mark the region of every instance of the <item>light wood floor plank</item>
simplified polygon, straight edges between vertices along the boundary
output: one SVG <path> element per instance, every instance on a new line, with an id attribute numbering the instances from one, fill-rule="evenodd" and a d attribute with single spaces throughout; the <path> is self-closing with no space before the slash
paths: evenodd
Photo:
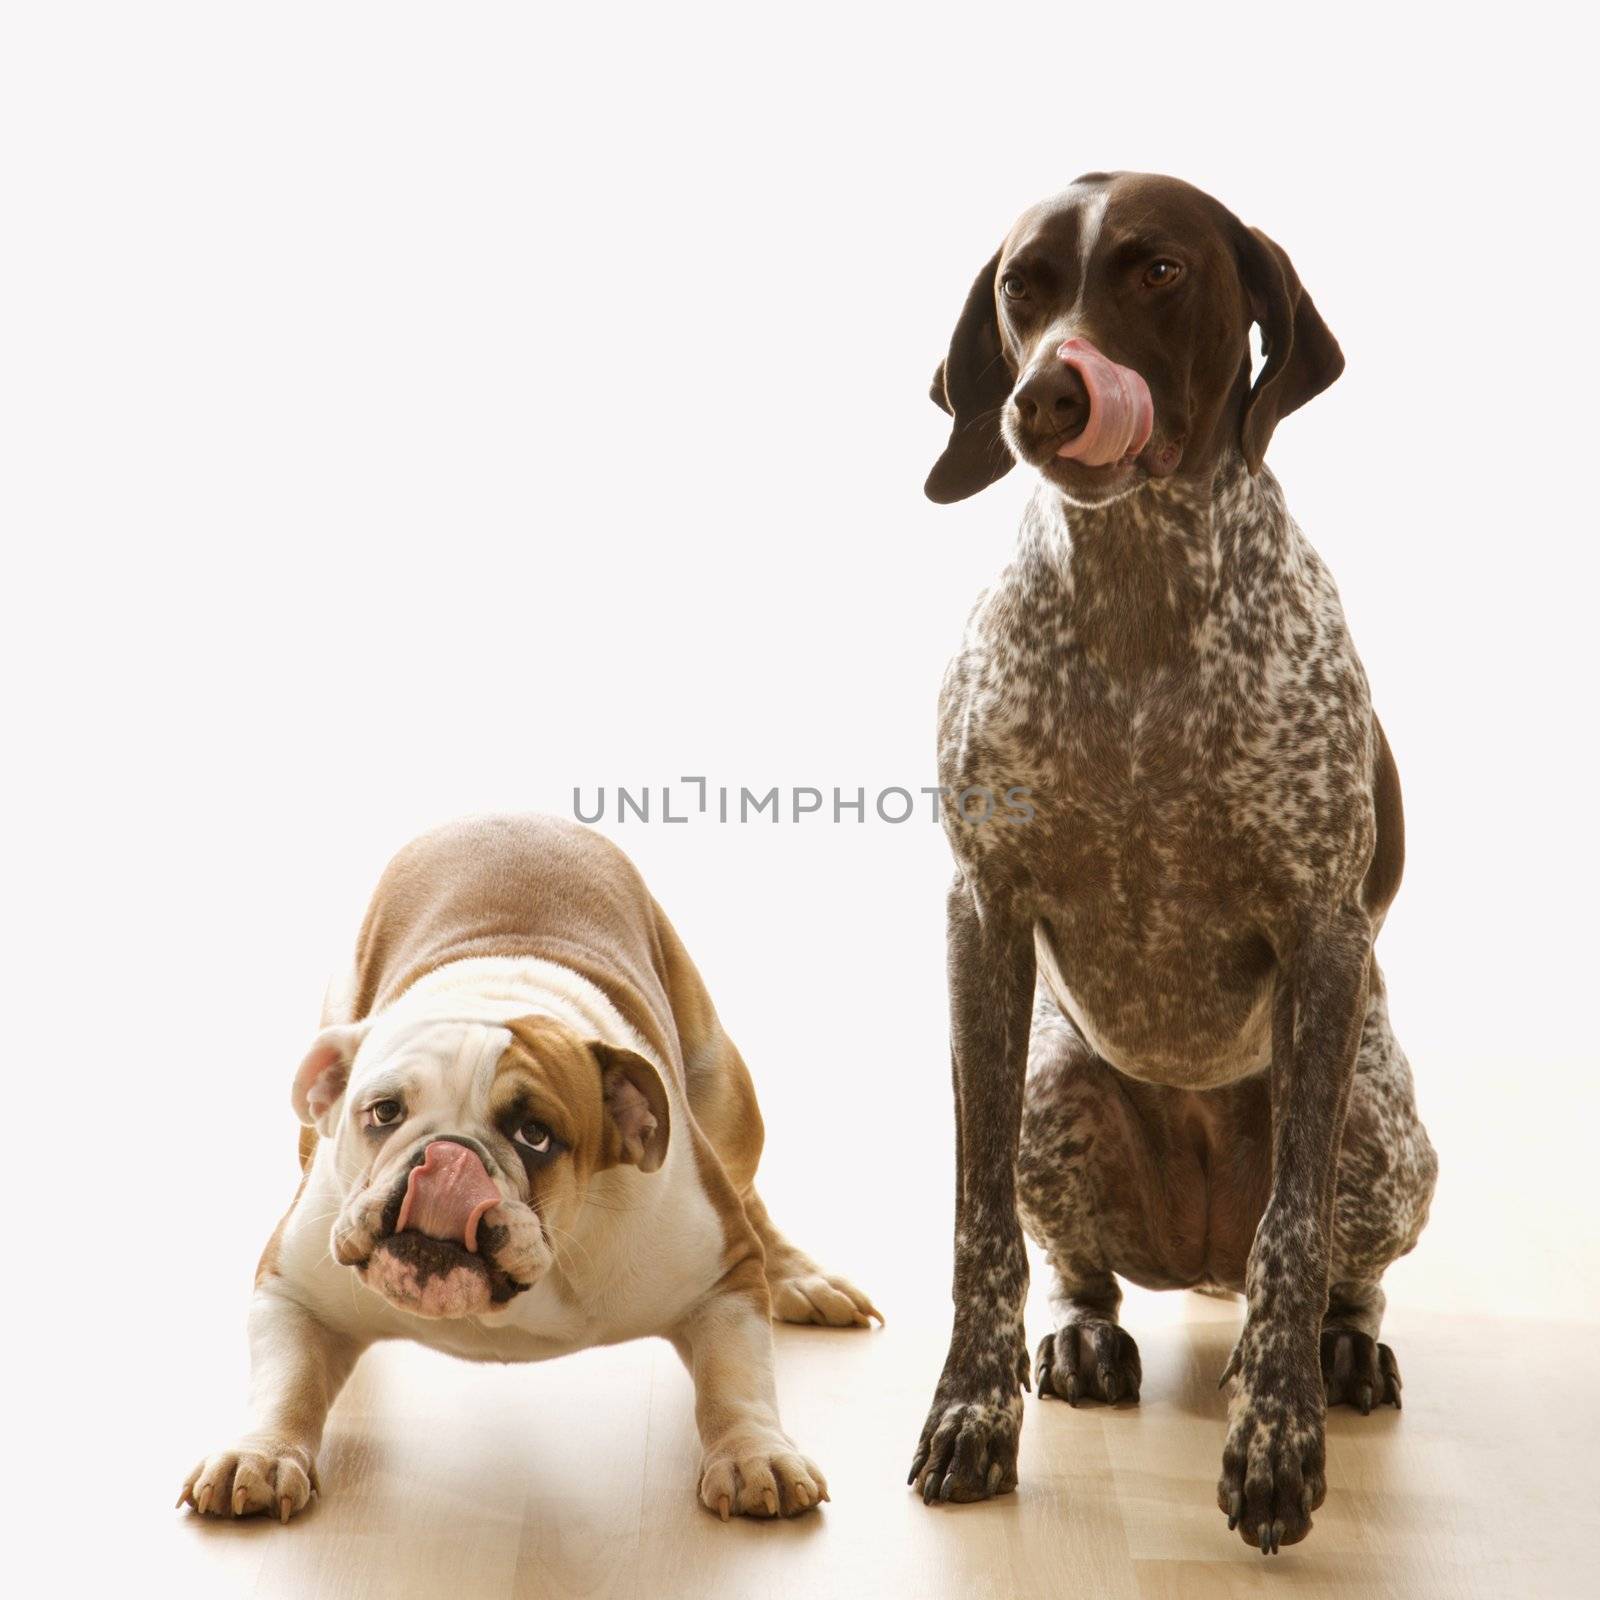
<path id="1" fill-rule="evenodd" d="M 1238 1327 L 1237 1303 L 1130 1293 L 1124 1319 L 1140 1341 L 1146 1372 L 1141 1406 L 1109 1409 L 1027 1399 L 1021 1491 L 985 1506 L 925 1508 L 903 1484 L 912 1445 L 941 1356 L 948 1311 L 932 1292 L 879 1333 L 777 1330 L 785 1423 L 828 1474 L 834 1499 L 821 1515 L 778 1525 L 718 1521 L 697 1508 L 691 1387 L 671 1349 L 656 1341 L 534 1368 L 474 1368 L 405 1346 L 371 1352 L 334 1412 L 323 1468 L 326 1496 L 296 1524 L 214 1524 L 176 1513 L 161 1554 L 170 1596 L 252 1594 L 271 1600 L 510 1597 L 514 1600 L 675 1600 L 675 1596 L 827 1600 L 1019 1600 L 1071 1594 L 1126 1600 L 1187 1600 L 1260 1595 L 1412 1600 L 1478 1595 L 1563 1600 L 1596 1593 L 1600 1522 L 1590 1463 L 1600 1412 L 1594 1323 L 1457 1316 L 1392 1307 L 1387 1330 L 1407 1378 L 1404 1413 L 1333 1413 L 1329 1447 L 1330 1493 L 1310 1540 L 1267 1562 L 1228 1533 L 1213 1500 L 1227 1401 L 1215 1384 Z M 1029 1330 L 1042 1335 L 1048 1315 L 1034 1303 Z"/>

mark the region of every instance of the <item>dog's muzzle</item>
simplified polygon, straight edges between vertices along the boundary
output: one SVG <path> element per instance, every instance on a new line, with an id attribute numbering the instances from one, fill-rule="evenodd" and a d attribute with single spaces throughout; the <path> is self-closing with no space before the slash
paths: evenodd
<path id="1" fill-rule="evenodd" d="M 476 1253 L 479 1222 L 501 1200 L 501 1195 L 477 1154 L 462 1143 L 438 1139 L 427 1146 L 421 1163 L 411 1167 L 394 1231 L 397 1235 L 411 1229 L 435 1239 L 462 1245 L 469 1253 Z"/>
<path id="2" fill-rule="evenodd" d="M 512 1279 L 494 1260 L 496 1246 L 507 1234 L 492 1215 L 504 1199 L 476 1151 L 456 1139 L 442 1138 L 432 1141 L 407 1172 L 397 1203 L 391 1199 L 393 1221 L 360 1268 L 366 1284 L 402 1309 L 428 1318 L 474 1316 L 501 1306 L 527 1286 Z"/>
<path id="3" fill-rule="evenodd" d="M 1091 466 L 1103 466 L 1136 456 L 1150 440 L 1154 421 L 1153 401 L 1147 383 L 1138 372 L 1113 362 L 1086 339 L 1067 339 L 1056 351 L 1057 360 L 1082 383 L 1088 411 L 1080 431 L 1057 448 L 1057 456 Z"/>

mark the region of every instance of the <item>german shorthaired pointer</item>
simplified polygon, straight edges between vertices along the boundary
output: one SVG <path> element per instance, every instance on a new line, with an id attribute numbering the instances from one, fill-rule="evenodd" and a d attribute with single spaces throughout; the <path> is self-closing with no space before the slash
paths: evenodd
<path id="1" fill-rule="evenodd" d="M 1263 456 L 1276 424 L 1335 381 L 1344 359 L 1282 249 L 1202 192 L 1164 176 L 1090 174 L 1023 216 L 974 283 L 931 391 L 954 425 L 926 490 L 940 504 L 974 495 L 1022 459 L 1041 474 L 1012 563 L 979 602 L 941 692 L 940 781 L 952 790 L 1028 788 L 1036 814 L 1027 824 L 949 822 L 958 871 L 947 903 L 958 1175 L 952 1343 L 910 1474 L 927 1501 L 981 1499 L 1013 1489 L 1028 1359 L 1022 1315 L 1028 1270 L 1019 1216 L 1052 1263 L 1056 1328 L 1037 1351 L 1038 1392 L 1076 1402 L 1138 1400 L 1141 1359 L 1118 1319 L 1117 1274 L 1150 1288 L 1215 1287 L 1244 1292 L 1248 1315 L 1224 1377 L 1237 1379 L 1217 1496 L 1230 1525 L 1265 1553 L 1304 1538 L 1325 1492 L 1324 1404 L 1400 1404 L 1400 1373 L 1379 1334 L 1382 1272 L 1415 1244 L 1428 1212 L 1437 1162 L 1415 1111 L 1411 1072 L 1391 1029 L 1373 944 L 1402 875 L 1399 780 L 1330 576 L 1291 518 Z M 1260 325 L 1265 365 L 1251 384 L 1250 323 Z"/>

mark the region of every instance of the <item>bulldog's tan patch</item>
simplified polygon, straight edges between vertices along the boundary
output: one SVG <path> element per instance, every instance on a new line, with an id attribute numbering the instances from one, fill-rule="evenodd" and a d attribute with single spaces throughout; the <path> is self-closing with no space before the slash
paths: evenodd
<path id="1" fill-rule="evenodd" d="M 696 1120 L 708 1138 L 734 1188 L 742 1193 L 753 1180 L 763 1148 L 764 1128 L 751 1076 L 737 1048 L 723 1029 L 703 980 L 665 913 L 652 901 L 651 908 L 659 951 L 659 965 L 681 1047 L 686 1091 Z"/>
<path id="2" fill-rule="evenodd" d="M 637 1052 L 583 1036 L 556 1018 L 536 1014 L 506 1024 L 514 1038 L 501 1057 L 491 1095 L 491 1116 L 497 1123 L 510 1116 L 513 1106 L 547 1126 L 569 1149 L 578 1182 L 585 1183 L 594 1173 L 627 1161 L 650 1173 L 661 1165 L 671 1130 L 670 1102 L 658 1069 Z"/>
<path id="3" fill-rule="evenodd" d="M 568 1025 L 547 1016 L 531 1016 L 506 1023 L 513 1037 L 499 1061 L 491 1094 L 491 1120 L 498 1123 L 515 1107 L 547 1126 L 567 1147 L 582 1180 L 601 1168 L 606 1153 L 605 1112 L 600 1066 L 587 1042 Z"/>
<path id="4" fill-rule="evenodd" d="M 606 1073 L 625 1061 L 633 1063 L 632 1082 L 646 1098 L 665 1136 L 671 1113 L 665 1089 L 652 1065 L 633 1052 L 584 1038 L 568 1025 L 552 1017 L 536 1015 L 506 1023 L 514 1038 L 501 1057 L 491 1095 L 491 1119 L 500 1122 L 516 1104 L 548 1128 L 571 1149 L 571 1161 L 552 1163 L 532 1176 L 535 1207 L 548 1216 L 554 1208 L 576 1204 L 593 1174 L 632 1159 L 645 1170 L 654 1170 L 631 1149 L 628 1136 L 612 1114 L 605 1088 Z M 770 1316 L 761 1243 L 717 1148 L 692 1116 L 677 1137 L 689 1139 L 702 1189 L 718 1217 L 723 1232 L 723 1286 L 743 1289 Z M 723 1041 L 748 1085 L 748 1077 L 730 1042 Z M 748 1102 L 760 1130 L 752 1090 Z"/>

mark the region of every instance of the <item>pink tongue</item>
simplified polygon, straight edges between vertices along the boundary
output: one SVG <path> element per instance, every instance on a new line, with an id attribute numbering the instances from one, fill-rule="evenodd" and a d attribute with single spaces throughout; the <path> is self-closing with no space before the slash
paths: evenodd
<path id="1" fill-rule="evenodd" d="M 476 1252 L 478 1223 L 485 1213 L 501 1201 L 501 1196 L 476 1153 L 461 1144 L 442 1139 L 428 1146 L 423 1163 L 412 1169 L 396 1225 L 396 1233 L 411 1229 L 435 1238 L 462 1244 L 469 1251 Z"/>
<path id="2" fill-rule="evenodd" d="M 1090 418 L 1080 434 L 1057 449 L 1057 456 L 1079 461 L 1089 466 L 1109 465 L 1141 450 L 1149 440 L 1153 427 L 1153 403 L 1146 382 L 1137 372 L 1112 362 L 1085 339 L 1069 339 L 1056 352 L 1062 361 L 1077 371 L 1087 390 Z"/>

